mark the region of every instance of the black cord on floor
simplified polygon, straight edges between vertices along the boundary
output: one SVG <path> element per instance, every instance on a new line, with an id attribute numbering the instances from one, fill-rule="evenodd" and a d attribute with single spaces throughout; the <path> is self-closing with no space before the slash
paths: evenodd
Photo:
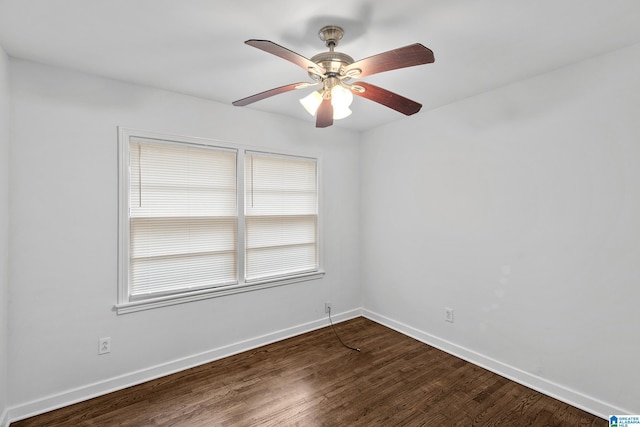
<path id="1" fill-rule="evenodd" d="M 352 347 L 345 344 L 339 336 L 336 331 L 332 322 L 331 315 L 331 307 L 328 307 L 328 315 L 331 327 L 335 335 L 341 344 L 345 347 L 351 350 L 361 352 L 360 348 Z"/>

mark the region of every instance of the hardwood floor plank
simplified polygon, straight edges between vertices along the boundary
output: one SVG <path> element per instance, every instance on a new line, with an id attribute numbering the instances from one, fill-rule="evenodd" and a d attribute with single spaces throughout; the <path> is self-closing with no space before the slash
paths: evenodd
<path id="1" fill-rule="evenodd" d="M 361 353 L 346 349 L 338 341 L 330 328 L 325 328 L 262 347 L 28 419 L 12 423 L 10 427 L 95 426 L 298 426 L 580 426 L 606 427 L 607 421 L 534 391 L 364 318 L 358 318 L 335 325 L 343 341 L 361 348 Z"/>

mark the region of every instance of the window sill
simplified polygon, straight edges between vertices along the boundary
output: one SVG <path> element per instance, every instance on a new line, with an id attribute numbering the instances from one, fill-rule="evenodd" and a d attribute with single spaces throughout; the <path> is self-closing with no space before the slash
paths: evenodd
<path id="1" fill-rule="evenodd" d="M 324 271 L 316 271 L 286 278 L 259 281 L 190 292 L 173 295 L 117 304 L 114 307 L 114 311 L 119 315 L 184 303 L 246 292 L 313 280 L 320 279 L 325 275 Z"/>

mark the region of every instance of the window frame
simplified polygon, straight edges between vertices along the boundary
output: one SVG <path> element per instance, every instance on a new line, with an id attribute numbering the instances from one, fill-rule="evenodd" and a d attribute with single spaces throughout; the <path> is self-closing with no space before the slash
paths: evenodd
<path id="1" fill-rule="evenodd" d="M 118 276 L 117 301 L 113 310 L 118 314 L 123 314 L 211 298 L 319 279 L 324 276 L 322 242 L 322 169 L 320 156 L 309 153 L 293 153 L 287 150 L 265 148 L 198 137 L 185 136 L 146 131 L 122 127 L 118 127 Z M 217 148 L 236 152 L 237 240 L 236 244 L 237 274 L 237 281 L 232 284 L 176 293 L 175 294 L 131 300 L 129 290 L 129 259 L 130 255 L 129 198 L 130 185 L 129 148 L 131 139 L 154 140 L 167 143 Z M 317 216 L 317 236 L 316 245 L 318 266 L 315 270 L 297 274 L 247 281 L 245 270 L 245 163 L 246 153 L 260 153 L 269 155 L 293 157 L 316 160 Z"/>

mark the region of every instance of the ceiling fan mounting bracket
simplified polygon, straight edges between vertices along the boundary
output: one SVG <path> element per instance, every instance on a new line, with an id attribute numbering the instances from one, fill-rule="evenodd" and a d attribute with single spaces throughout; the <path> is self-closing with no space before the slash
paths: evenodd
<path id="1" fill-rule="evenodd" d="M 344 34 L 344 31 L 341 27 L 333 25 L 329 25 L 321 28 L 318 33 L 320 40 L 324 41 L 327 48 L 332 49 L 337 46 L 339 42 L 342 38 Z"/>

